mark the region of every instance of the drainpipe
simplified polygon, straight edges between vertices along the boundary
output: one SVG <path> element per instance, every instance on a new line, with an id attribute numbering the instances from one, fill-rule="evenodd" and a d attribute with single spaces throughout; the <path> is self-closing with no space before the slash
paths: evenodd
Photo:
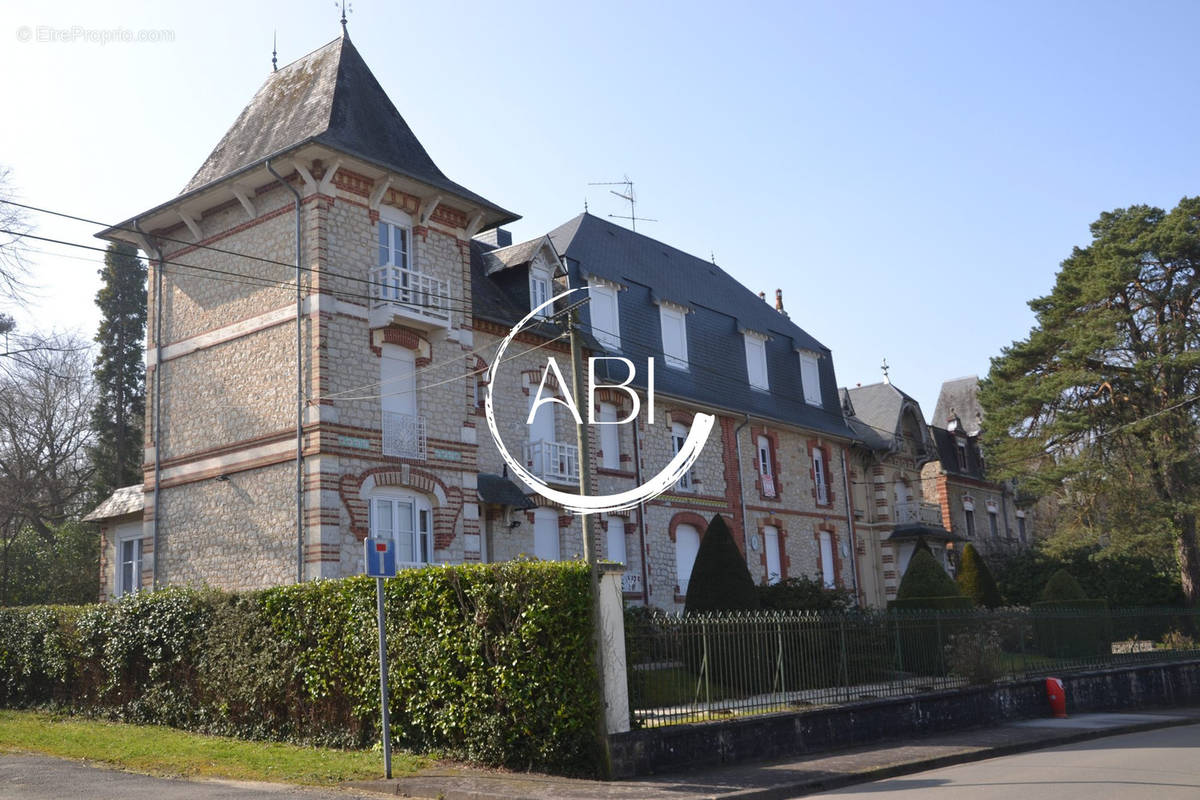
<path id="1" fill-rule="evenodd" d="M 646 548 L 646 529 L 645 516 L 646 504 L 644 500 L 638 503 L 638 517 L 640 560 L 641 564 L 643 602 L 648 608 L 649 604 L 648 563 L 648 554 Z M 635 478 L 637 485 L 642 485 L 642 473 L 640 451 L 640 435 L 638 423 L 636 419 L 632 421 L 634 450 Z"/>
<path id="2" fill-rule="evenodd" d="M 742 478 L 742 463 L 740 437 L 740 433 L 750 422 L 749 414 L 744 414 L 744 420 L 735 430 L 735 448 L 737 471 L 739 486 L 739 493 L 741 524 L 743 535 L 743 540 L 746 547 L 745 556 L 749 567 L 749 541 L 747 533 L 746 516 L 745 489 L 744 482 Z"/>
<path id="3" fill-rule="evenodd" d="M 134 227 L 144 243 L 153 248 L 156 260 L 155 317 L 155 362 L 153 430 L 154 440 L 154 481 L 152 527 L 152 536 L 154 555 L 152 566 L 152 585 L 154 589 L 159 588 L 160 574 L 159 564 L 160 548 L 160 538 L 158 521 L 159 499 L 159 489 L 161 474 L 160 446 L 161 442 L 161 391 L 162 347 L 163 271 L 165 267 L 161 247 L 151 244 L 140 226 L 140 221 L 135 219 Z"/>
<path id="4" fill-rule="evenodd" d="M 301 281 L 301 194 L 278 173 L 268 159 L 266 163 L 267 170 L 282 185 L 292 193 L 295 199 L 295 247 L 296 269 L 296 432 L 295 436 L 296 502 L 296 535 L 297 583 L 302 583 L 304 579 L 303 467 L 303 439 L 304 403 L 302 361 L 302 338 L 303 304 Z"/>
<path id="5" fill-rule="evenodd" d="M 842 468 L 847 521 L 849 535 L 850 555 L 855 594 L 860 608 L 863 606 L 863 599 L 858 572 L 858 566 L 856 550 L 856 538 L 847 468 L 848 448 L 843 445 L 842 452 Z"/>

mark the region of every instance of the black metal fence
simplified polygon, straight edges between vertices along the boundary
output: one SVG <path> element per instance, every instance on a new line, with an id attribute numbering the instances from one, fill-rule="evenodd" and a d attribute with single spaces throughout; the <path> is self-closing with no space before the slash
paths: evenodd
<path id="1" fill-rule="evenodd" d="M 769 613 L 690 615 L 630 615 L 626 628 L 629 688 L 633 725 L 647 727 L 808 708 L 1108 666 L 1200 657 L 1200 609 L 1145 608 L 1112 610 L 1094 609 L 859 612 L 848 614 L 810 613 Z"/>

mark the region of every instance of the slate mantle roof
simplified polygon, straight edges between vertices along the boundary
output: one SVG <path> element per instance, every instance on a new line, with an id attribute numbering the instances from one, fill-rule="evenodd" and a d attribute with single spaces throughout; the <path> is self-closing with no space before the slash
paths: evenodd
<path id="1" fill-rule="evenodd" d="M 262 160 L 308 142 L 320 143 L 499 212 L 511 220 L 516 216 L 447 178 L 431 159 L 347 36 L 343 36 L 269 75 L 258 91 L 180 194 L 187 194 Z"/>
<path id="2" fill-rule="evenodd" d="M 926 424 L 918 402 L 909 395 L 887 381 L 841 390 L 844 410 L 848 405 L 853 413 L 847 415 L 847 422 L 873 450 L 891 450 L 903 432 L 901 415 L 907 405 L 912 408 L 917 418 L 918 425 L 927 446 L 931 449 L 934 443 L 930 440 Z"/>
<path id="3" fill-rule="evenodd" d="M 585 212 L 548 233 L 567 267 L 571 287 L 586 285 L 586 276 L 596 276 L 626 287 L 618 296 L 623 355 L 644 366 L 646 356 L 662 353 L 661 327 L 657 302 L 668 301 L 691 309 L 686 318 L 689 370 L 678 370 L 656 361 L 656 391 L 704 405 L 774 419 L 849 439 L 858 439 L 842 417 L 830 350 L 715 264 Z M 747 329 L 766 333 L 770 392 L 750 388 L 740 332 Z M 823 406 L 819 408 L 804 402 L 797 348 L 818 353 Z M 590 315 L 586 304 L 580 311 L 581 320 L 590 326 Z M 644 388 L 644 367 L 640 367 L 635 384 Z M 610 377 L 623 381 L 624 370 Z"/>
<path id="4" fill-rule="evenodd" d="M 940 390 L 932 422 L 933 426 L 945 428 L 952 413 L 958 416 L 964 429 L 969 435 L 974 436 L 979 433 L 982 419 L 982 408 L 978 399 L 979 378 L 972 375 L 944 382 Z"/>
<path id="5" fill-rule="evenodd" d="M 137 513 L 141 513 L 144 507 L 144 489 L 142 483 L 117 489 L 95 509 L 83 518 L 83 521 L 96 522 Z"/>

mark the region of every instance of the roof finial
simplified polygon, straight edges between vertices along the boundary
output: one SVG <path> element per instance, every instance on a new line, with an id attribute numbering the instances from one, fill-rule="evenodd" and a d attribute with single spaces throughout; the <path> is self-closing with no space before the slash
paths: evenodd
<path id="1" fill-rule="evenodd" d="M 588 201 L 585 195 L 584 204 L 584 213 L 588 213 L 589 210 L 588 205 Z"/>
<path id="2" fill-rule="evenodd" d="M 346 0 L 341 0 L 341 17 L 340 22 L 343 29 L 343 36 L 348 35 L 347 28 L 347 5 Z M 352 5 L 349 10 L 352 12 Z"/>
<path id="3" fill-rule="evenodd" d="M 273 31 L 273 39 L 272 62 L 272 70 L 273 72 L 277 71 L 277 31 Z"/>
<path id="4" fill-rule="evenodd" d="M 882 361 L 881 365 L 881 369 L 883 373 L 883 382 L 890 385 L 889 372 L 890 368 L 885 357 Z"/>

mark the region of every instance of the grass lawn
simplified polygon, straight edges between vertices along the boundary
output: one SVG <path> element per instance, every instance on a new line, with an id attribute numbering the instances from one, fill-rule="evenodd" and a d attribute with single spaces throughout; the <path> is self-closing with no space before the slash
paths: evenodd
<path id="1" fill-rule="evenodd" d="M 283 744 L 245 741 L 231 738 L 201 735 L 159 726 L 142 726 L 53 715 L 39 712 L 0 710 L 0 752 L 33 752 L 74 759 L 95 761 L 130 771 L 162 776 L 205 777 L 321 785 L 383 777 L 383 760 L 380 752 L 348 751 Z M 416 772 L 427 760 L 397 751 L 393 756 L 393 775 Z"/>

